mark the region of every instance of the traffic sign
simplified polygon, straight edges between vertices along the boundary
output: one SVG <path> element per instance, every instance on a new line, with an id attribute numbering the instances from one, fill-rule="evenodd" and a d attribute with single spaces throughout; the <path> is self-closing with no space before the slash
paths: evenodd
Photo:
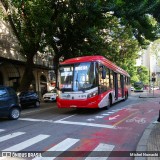
<path id="1" fill-rule="evenodd" d="M 156 80 L 156 78 L 152 78 L 152 82 L 155 82 Z"/>
<path id="2" fill-rule="evenodd" d="M 154 71 L 152 74 L 152 77 L 155 77 L 156 75 Z"/>

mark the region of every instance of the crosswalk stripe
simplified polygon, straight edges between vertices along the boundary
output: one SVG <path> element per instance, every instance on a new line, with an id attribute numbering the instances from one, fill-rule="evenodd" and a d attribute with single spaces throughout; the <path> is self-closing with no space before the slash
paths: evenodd
<path id="1" fill-rule="evenodd" d="M 0 129 L 0 132 L 6 131 L 4 129 Z"/>
<path id="2" fill-rule="evenodd" d="M 4 141 L 18 136 L 21 135 L 25 134 L 25 132 L 14 132 L 16 133 L 9 134 L 5 136 L 0 137 L 0 142 L 3 142 Z"/>
<path id="3" fill-rule="evenodd" d="M 85 160 L 100 160 L 98 159 L 103 160 L 105 160 L 109 157 L 104 157 L 98 156 L 100 157 L 94 157 L 93 155 L 95 154 L 92 152 L 97 151 L 112 151 L 114 147 L 114 145 L 104 144 L 105 143 L 100 143 L 90 154 Z M 99 154 L 101 154 L 100 152 Z"/>
<path id="4" fill-rule="evenodd" d="M 73 145 L 79 141 L 79 139 L 68 138 L 64 140 L 58 144 L 46 151 L 65 151 Z M 32 159 L 34 160 L 52 160 L 56 158 L 57 157 L 38 157 L 36 158 Z"/>
<path id="5" fill-rule="evenodd" d="M 3 150 L 4 151 L 19 151 L 24 149 L 32 145 L 45 139 L 49 137 L 49 135 L 45 135 L 41 134 L 39 135 L 34 137 L 23 142 L 10 147 Z"/>

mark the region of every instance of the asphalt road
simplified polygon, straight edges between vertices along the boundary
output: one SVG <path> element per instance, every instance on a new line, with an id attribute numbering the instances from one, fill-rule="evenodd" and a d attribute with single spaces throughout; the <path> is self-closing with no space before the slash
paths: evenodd
<path id="1" fill-rule="evenodd" d="M 47 159 L 88 160 L 93 160 L 97 159 L 102 160 L 132 160 L 132 151 L 135 151 L 138 142 L 144 130 L 155 117 L 159 110 L 159 99 L 138 98 L 140 93 L 132 93 L 128 100 L 114 104 L 109 110 L 101 109 L 59 109 L 56 107 L 56 103 L 41 103 L 41 108 L 27 108 L 23 110 L 19 120 L 12 121 L 2 118 L 0 120 L 0 149 L 5 156 L 6 150 L 16 158 L 10 158 L 13 159 L 30 159 Z M 35 154 L 38 156 L 42 155 L 43 157 L 34 158 Z M 0 159 L 9 159 L 9 158 L 3 157 Z M 14 153 L 20 151 L 19 155 Z M 60 153 L 66 154 L 64 156 Z M 110 153 L 110 157 L 108 157 Z"/>

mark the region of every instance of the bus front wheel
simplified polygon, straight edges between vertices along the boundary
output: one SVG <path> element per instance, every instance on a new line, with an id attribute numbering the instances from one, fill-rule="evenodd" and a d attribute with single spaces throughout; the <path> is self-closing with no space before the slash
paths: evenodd
<path id="1" fill-rule="evenodd" d="M 108 101 L 108 105 L 104 108 L 106 109 L 109 109 L 112 105 L 112 99 L 111 95 L 109 95 Z"/>

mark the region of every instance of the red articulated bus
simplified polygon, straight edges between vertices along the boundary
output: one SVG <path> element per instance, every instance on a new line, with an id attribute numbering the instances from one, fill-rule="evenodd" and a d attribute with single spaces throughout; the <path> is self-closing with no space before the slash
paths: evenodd
<path id="1" fill-rule="evenodd" d="M 82 56 L 84 57 L 79 57 L 66 60 L 60 63 L 58 71 L 57 84 L 57 91 L 58 95 L 57 100 L 57 104 L 58 108 L 102 108 L 104 107 L 109 108 L 112 104 L 121 100 L 126 100 L 130 92 L 130 77 L 128 73 L 121 68 L 116 65 L 102 56 Z"/>

